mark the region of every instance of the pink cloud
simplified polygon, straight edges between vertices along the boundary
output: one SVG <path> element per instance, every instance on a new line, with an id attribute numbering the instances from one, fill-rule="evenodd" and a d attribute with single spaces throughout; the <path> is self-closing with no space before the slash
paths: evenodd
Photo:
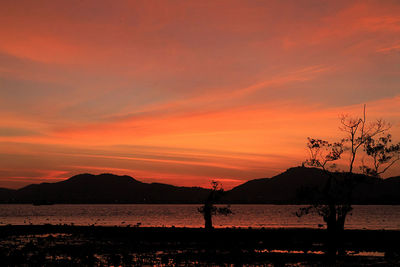
<path id="1" fill-rule="evenodd" d="M 178 184 L 207 185 L 210 178 L 224 179 L 232 185 L 242 180 L 273 175 L 302 162 L 306 156 L 305 141 L 309 135 L 329 139 L 339 138 L 338 115 L 342 113 L 359 114 L 363 103 L 367 103 L 368 119 L 382 117 L 393 123 L 393 136 L 399 136 L 399 96 L 400 74 L 398 36 L 400 29 L 400 6 L 395 2 L 370 1 L 366 2 L 337 1 L 318 4 L 311 2 L 296 3 L 244 1 L 172 1 L 167 5 L 162 1 L 131 2 L 120 1 L 111 5 L 107 1 L 66 3 L 49 1 L 40 5 L 31 1 L 19 2 L 5 1 L 0 12 L 0 124 L 1 168 L 8 166 L 16 172 L 0 171 L 0 180 L 10 182 L 11 177 L 28 182 L 32 170 L 32 181 L 56 179 L 84 171 L 84 166 L 93 171 L 109 170 L 121 174 L 126 172 L 149 181 L 164 180 Z M 56 174 L 49 170 L 51 164 L 58 167 L 50 168 L 62 173 Z"/>

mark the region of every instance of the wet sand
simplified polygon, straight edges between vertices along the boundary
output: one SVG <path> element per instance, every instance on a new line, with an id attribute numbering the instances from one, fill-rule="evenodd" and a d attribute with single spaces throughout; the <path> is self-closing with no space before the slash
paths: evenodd
<path id="1" fill-rule="evenodd" d="M 105 266 L 112 265 L 116 266 L 149 265 L 183 265 L 268 264 L 279 266 L 294 265 L 302 266 L 327 264 L 327 258 L 324 254 L 325 249 L 326 231 L 322 229 L 259 229 L 237 228 L 223 228 L 206 231 L 202 228 L 173 228 L 126 227 L 73 226 L 69 225 L 46 225 L 14 226 L 0 226 L 0 261 L 6 266 L 22 265 L 53 266 Z M 400 265 L 400 231 L 370 230 L 346 230 L 343 239 L 343 249 L 348 253 L 338 257 L 336 263 L 342 266 L 371 265 L 394 266 Z"/>

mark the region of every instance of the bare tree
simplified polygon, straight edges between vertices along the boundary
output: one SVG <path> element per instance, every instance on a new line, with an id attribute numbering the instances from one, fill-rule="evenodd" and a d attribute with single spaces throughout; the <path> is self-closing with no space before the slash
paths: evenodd
<path id="1" fill-rule="evenodd" d="M 349 144 L 350 158 L 349 169 L 349 173 L 353 173 L 353 168 L 357 154 L 358 150 L 364 146 L 367 140 L 388 130 L 391 126 L 384 121 L 385 120 L 380 119 L 373 122 L 369 124 L 366 123 L 366 106 L 364 105 L 363 113 L 363 117 L 355 118 L 350 117 L 346 115 L 341 115 L 341 126 L 338 128 L 342 131 L 345 132 L 347 136 L 341 141 Z"/>
<path id="2" fill-rule="evenodd" d="M 384 172 L 400 159 L 400 143 L 395 145 L 391 145 L 391 134 L 384 136 L 390 127 L 385 121 L 380 119 L 368 124 L 366 121 L 365 104 L 364 109 L 363 116 L 359 118 L 351 118 L 347 116 L 341 116 L 341 125 L 340 130 L 346 133 L 345 138 L 333 143 L 324 140 L 308 138 L 307 147 L 309 151 L 309 157 L 305 162 L 306 165 L 321 169 L 328 179 L 322 189 L 316 192 L 311 205 L 301 209 L 295 214 L 300 217 L 315 211 L 326 222 L 329 241 L 328 253 L 336 255 L 337 250 L 337 243 L 344 229 L 345 222 L 347 215 L 352 211 L 352 195 L 354 184 L 353 173 L 357 155 L 364 151 L 366 155 L 372 159 L 373 165 L 368 167 L 364 160 L 361 167 L 362 173 L 371 175 L 378 176 Z M 339 172 L 336 162 L 342 159 L 347 151 L 349 154 L 349 165 L 348 172 Z"/>
<path id="3" fill-rule="evenodd" d="M 212 221 L 212 216 L 215 215 L 219 214 L 227 216 L 227 215 L 232 214 L 232 212 L 229 206 L 223 207 L 216 207 L 214 204 L 220 200 L 224 193 L 224 190 L 219 182 L 215 181 L 211 182 L 212 187 L 210 193 L 205 201 L 204 205 L 197 210 L 201 213 L 202 213 L 205 221 L 205 229 L 209 230 L 213 228 Z"/>
<path id="4" fill-rule="evenodd" d="M 299 217 L 306 215 L 312 212 L 316 213 L 322 217 L 327 226 L 328 236 L 328 254 L 336 254 L 337 246 L 336 242 L 338 236 L 343 230 L 346 217 L 348 213 L 352 210 L 351 203 L 351 195 L 352 187 L 347 179 L 340 179 L 339 174 L 332 171 L 336 169 L 335 161 L 340 160 L 344 151 L 344 140 L 339 142 L 333 143 L 319 139 L 308 138 L 307 146 L 310 154 L 309 159 L 307 159 L 305 163 L 306 165 L 322 169 L 324 173 L 327 177 L 327 181 L 322 189 L 314 193 L 311 205 L 301 209 L 295 214 Z"/>

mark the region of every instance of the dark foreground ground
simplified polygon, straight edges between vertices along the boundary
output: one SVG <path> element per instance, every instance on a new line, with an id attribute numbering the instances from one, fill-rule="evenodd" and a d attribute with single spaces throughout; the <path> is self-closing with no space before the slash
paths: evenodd
<path id="1" fill-rule="evenodd" d="M 192 265 L 259 265 L 282 266 L 310 266 L 332 265 L 324 254 L 325 231 L 321 229 L 243 229 L 233 228 L 208 231 L 196 228 L 155 228 L 133 227 L 115 227 L 51 225 L 31 226 L 0 226 L 0 266 L 101 266 L 176 265 L 181 266 Z M 338 257 L 333 265 L 338 266 L 400 266 L 400 231 L 352 230 L 346 230 L 343 239 L 343 247 L 347 254 Z"/>

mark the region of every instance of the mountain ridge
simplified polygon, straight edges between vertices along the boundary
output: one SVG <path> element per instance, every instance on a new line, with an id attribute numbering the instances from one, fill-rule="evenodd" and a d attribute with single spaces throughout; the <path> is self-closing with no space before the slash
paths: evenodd
<path id="1" fill-rule="evenodd" d="M 211 190 L 199 187 L 187 187 L 158 183 L 145 183 L 126 175 L 117 175 L 106 173 L 97 175 L 86 173 L 82 173 L 71 177 L 65 180 L 53 183 L 31 184 L 16 190 L 12 189 L 0 188 L 0 203 L 32 203 L 40 201 L 55 203 L 94 203 L 130 203 L 179 204 L 202 203 Z M 294 167 L 270 178 L 262 178 L 250 180 L 227 191 L 221 201 L 225 203 L 258 204 L 302 204 L 306 202 L 303 197 L 310 193 L 312 188 L 322 188 L 327 178 L 323 171 L 315 168 Z M 353 177 L 356 184 L 353 194 L 354 198 L 354 204 L 400 204 L 400 176 L 383 179 L 354 173 Z"/>

